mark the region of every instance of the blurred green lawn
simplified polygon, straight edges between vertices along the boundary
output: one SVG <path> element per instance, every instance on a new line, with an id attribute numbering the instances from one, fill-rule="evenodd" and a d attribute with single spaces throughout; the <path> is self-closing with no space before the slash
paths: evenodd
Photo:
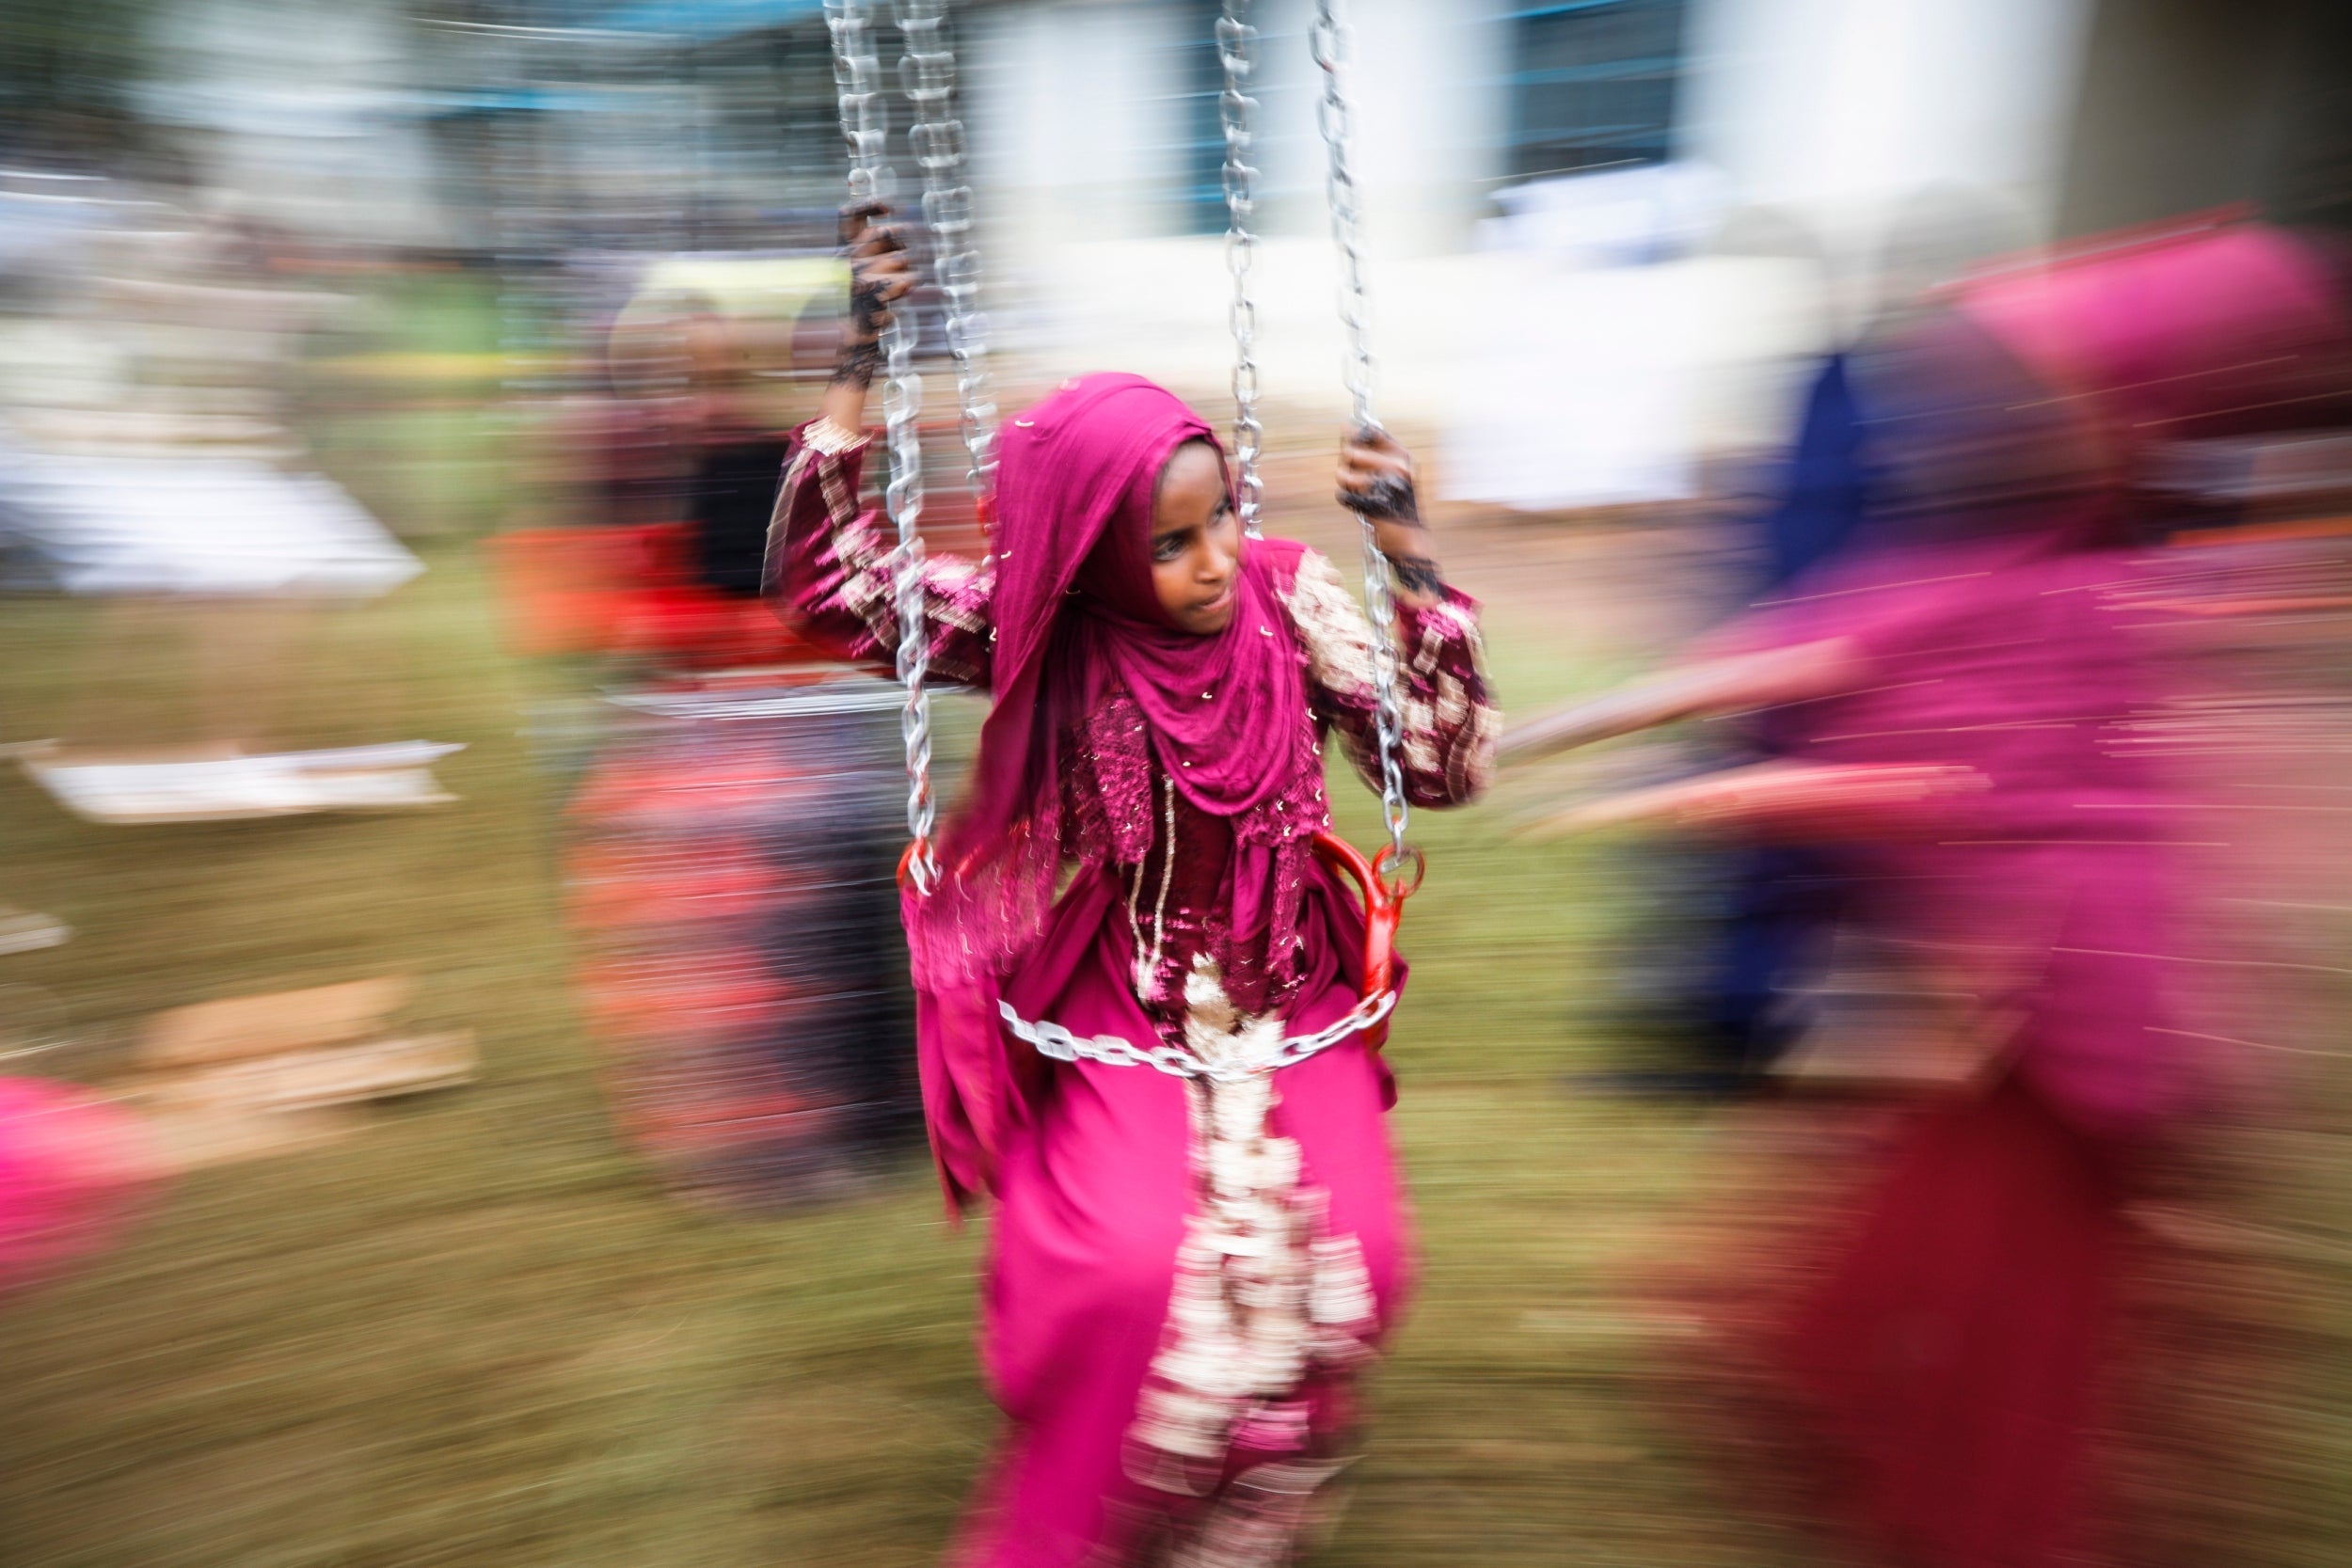
<path id="1" fill-rule="evenodd" d="M 423 579 L 327 627 L 328 649 L 293 673 L 303 734 L 362 741 L 350 712 L 469 748 L 440 769 L 464 804 L 424 816 L 112 830 L 77 824 L 16 774 L 0 775 L 1 897 L 62 914 L 79 933 L 65 948 L 4 960 L 0 979 L 56 992 L 86 1034 L 184 1002 L 404 971 L 424 977 L 423 1012 L 480 1031 L 488 1070 L 477 1087 L 391 1110 L 342 1145 L 193 1176 L 121 1251 L 0 1315 L 0 1560 L 14 1565 L 383 1565 L 925 1563 L 938 1548 L 993 1429 L 969 1347 L 977 1232 L 945 1225 L 929 1171 L 914 1161 L 880 1195 L 795 1218 L 722 1221 L 677 1206 L 613 1139 L 566 982 L 555 870 L 560 802 L 518 731 L 550 679 L 504 657 L 484 576 L 466 545 L 429 545 Z M 1592 1053 L 1567 1027 L 1606 910 L 1597 866 L 1565 849 L 1503 844 L 1490 814 L 1419 819 L 1435 867 L 1407 926 L 1417 978 L 1393 1047 L 1405 1096 L 1394 1123 L 1409 1159 L 1427 1270 L 1420 1303 L 1378 1386 L 1379 1418 L 1333 1563 L 1771 1562 L 1756 1535 L 1711 1513 L 1629 1381 L 1631 1345 L 1593 1299 L 1597 1275 L 1679 1191 L 1705 1129 L 1688 1114 L 1576 1100 L 1557 1081 Z M 17 599 L 0 618 L 0 716 L 19 737 L 66 728 L 92 617 L 83 606 Z M 108 700 L 172 705 L 174 668 L 155 649 L 107 677 Z M 1500 674 L 1518 692 L 1561 688 L 1535 642 L 1502 632 Z M 1351 786 L 1348 828 L 1368 835 L 1373 803 Z"/>

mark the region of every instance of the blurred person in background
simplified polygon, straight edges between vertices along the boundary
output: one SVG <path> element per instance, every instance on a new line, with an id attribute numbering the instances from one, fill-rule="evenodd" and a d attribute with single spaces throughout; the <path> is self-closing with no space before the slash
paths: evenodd
<path id="1" fill-rule="evenodd" d="M 985 1288 L 982 1361 L 1011 1427 L 970 1513 L 956 1560 L 994 1565 L 1287 1559 L 1345 1460 L 1355 1382 L 1394 1322 L 1409 1273 L 1398 1176 L 1382 1117 L 1394 1085 L 1352 1017 L 1364 978 L 1361 911 L 1310 846 L 1327 823 L 1321 736 L 1336 729 L 1360 774 L 1377 780 L 1369 627 L 1327 559 L 1286 541 L 1242 539 L 1221 451 L 1206 421 L 1140 377 L 1104 373 L 1069 382 L 1005 428 L 992 559 L 930 558 L 924 589 L 932 673 L 993 691 L 966 805 L 945 837 L 941 884 L 908 903 L 928 1116 L 945 1185 L 957 1203 L 995 1200 Z M 878 329 L 908 277 L 895 239 L 852 211 L 853 318 L 823 414 L 798 433 L 776 503 L 771 579 L 805 633 L 868 667 L 887 671 L 898 637 L 890 551 L 858 497 Z M 1414 503 L 1410 460 L 1391 439 L 1356 434 L 1342 450 L 1342 499 L 1371 515 L 1398 569 L 1406 794 L 1422 806 L 1458 804 L 1484 783 L 1492 726 L 1474 605 L 1441 579 Z M 1243 1070 L 1218 1080 L 1033 1051 L 999 1022 L 1003 1014 Z M 1324 1044 L 1274 1072 L 1267 1053 L 1319 1030 Z"/>
<path id="2" fill-rule="evenodd" d="M 1743 554 L 1756 562 L 1744 597 L 1770 600 L 1848 552 L 1870 505 L 1874 476 L 1867 408 L 1855 362 L 1883 351 L 1936 290 L 1987 257 L 2015 251 L 2024 242 L 2022 219 L 1988 193 L 1949 184 L 1922 191 L 1898 209 L 1881 250 L 1876 313 L 1851 343 L 1841 343 L 1816 364 L 1803 395 L 1795 439 L 1772 466 L 1772 498 L 1743 520 Z M 1726 879 L 1686 1009 L 1702 1052 L 1699 1073 L 1639 1080 L 1649 1086 L 1734 1089 L 1756 1085 L 1803 1035 L 1808 1022 L 1803 1000 L 1820 979 L 1843 894 L 1834 860 L 1800 842 L 1786 841 L 1734 850 L 1727 856 Z M 1765 212 L 1727 226 L 1730 247 L 1744 252 L 1820 254 L 1790 220 Z M 1734 745 L 1754 759 L 1786 752 L 1779 719 L 1769 710 L 1740 726 Z"/>
<path id="3" fill-rule="evenodd" d="M 841 266 L 830 254 L 754 255 L 662 257 L 646 263 L 608 330 L 611 428 L 582 433 L 581 444 L 606 463 L 592 514 L 617 523 L 684 521 L 689 537 L 684 552 L 699 587 L 728 597 L 758 598 L 770 508 L 791 427 L 810 417 L 816 393 L 830 373 L 837 337 Z"/>
<path id="4" fill-rule="evenodd" d="M 632 270 L 632 293 L 606 334 L 612 400 L 567 409 L 572 450 L 586 459 L 581 511 L 599 526 L 506 534 L 511 592 L 527 618 L 535 582 L 596 604 L 574 648 L 612 657 L 607 689 L 619 701 L 566 816 L 573 927 L 589 958 L 580 971 L 623 1126 L 675 1186 L 702 1201 L 774 1210 L 856 1189 L 899 1155 L 919 1121 L 895 868 L 904 843 L 898 687 L 836 666 L 782 625 L 760 597 L 769 517 L 792 426 L 807 421 L 835 358 L 847 267 L 825 255 L 662 256 Z M 802 388 L 794 352 L 822 338 L 822 366 Z"/>
<path id="5" fill-rule="evenodd" d="M 2131 479 L 2147 432 L 2189 418 L 2296 420 L 2312 411 L 2292 388 L 2343 373 L 2345 333 L 2338 281 L 2310 249 L 2273 230 L 2244 227 L 2188 243 L 1994 277 L 1902 312 L 1850 356 L 1873 476 L 1868 505 L 1841 554 L 1788 583 L 1684 673 L 1527 728 L 1505 750 L 1521 754 L 1696 714 L 1768 713 L 1775 760 L 1577 808 L 1566 825 L 1661 820 L 1701 833 L 1818 846 L 1844 883 L 1843 927 L 1903 976 L 1891 985 L 1937 1016 L 1930 1028 L 1882 1028 L 1859 1069 L 1925 1086 L 1864 1185 L 1859 1210 L 1762 1352 L 1782 1395 L 1797 1404 L 1837 1520 L 1887 1561 L 1941 1568 L 2027 1568 L 2074 1560 L 2092 1538 L 2090 1437 L 2114 1354 L 2130 1200 L 2164 1180 L 2172 1150 L 2223 1078 L 2180 963 L 2186 908 L 2178 790 L 2120 735 L 2160 702 L 2166 674 L 2121 611 L 2147 568 L 2121 547 L 2137 531 Z"/>
<path id="6" fill-rule="evenodd" d="M 689 325 L 696 387 L 707 388 L 698 420 L 698 452 L 686 494 L 698 578 L 707 589 L 733 597 L 756 598 L 761 589 L 767 526 L 777 475 L 782 469 L 789 444 L 761 414 L 741 329 L 713 315 L 703 315 Z"/>

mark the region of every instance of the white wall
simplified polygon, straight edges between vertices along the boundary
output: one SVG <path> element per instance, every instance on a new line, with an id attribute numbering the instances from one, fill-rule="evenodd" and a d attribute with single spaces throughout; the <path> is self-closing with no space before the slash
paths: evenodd
<path id="1" fill-rule="evenodd" d="M 1174 15 L 1161 7 L 1099 1 L 992 8 L 970 23 L 967 37 L 972 143 L 978 185 L 986 194 L 991 225 L 1015 255 L 1032 253 L 1040 245 L 1140 237 L 1168 231 L 1184 134 Z"/>
<path id="2" fill-rule="evenodd" d="M 1134 238 L 1175 232 L 1184 221 L 1171 205 L 1192 128 L 1179 95 L 1190 85 L 1179 49 L 1198 12 L 1158 5 L 1089 0 L 992 8 L 970 21 L 967 37 L 975 154 L 1002 239 L 1017 256 L 1082 228 L 1089 238 Z M 1363 192 L 1368 235 L 1376 252 L 1414 256 L 1461 248 L 1483 205 L 1487 180 L 1499 164 L 1505 28 L 1490 21 L 1499 0 L 1353 0 L 1356 65 L 1349 74 L 1356 138 L 1355 165 Z M 1308 47 L 1312 0 L 1262 0 L 1254 8 L 1261 34 L 1256 79 L 1263 229 L 1277 235 L 1323 232 L 1325 154 L 1314 114 L 1323 81 Z"/>
<path id="3" fill-rule="evenodd" d="M 2089 25 L 2091 0 L 1692 0 L 1680 150 L 1726 171 L 1741 201 L 1793 205 L 1841 232 L 1864 225 L 1904 193 L 1950 180 L 2007 191 L 2037 216 L 2049 214 Z M 1186 136 L 1180 31 L 1200 20 L 1198 10 L 1134 0 L 1062 0 L 980 10 L 969 24 L 975 135 L 984 182 L 1020 225 L 1081 222 L 1099 238 L 1168 233 L 1182 221 L 1168 206 Z M 1377 252 L 1426 254 L 1462 248 L 1502 165 L 1512 29 L 1501 0 L 1347 0 L 1357 48 L 1350 84 L 1368 226 Z M 1313 0 L 1259 0 L 1262 183 L 1268 232 L 1306 234 L 1320 230 L 1323 151 L 1313 115 L 1321 82 L 1306 41 Z"/>
<path id="4" fill-rule="evenodd" d="M 1681 133 L 1684 151 L 1724 169 L 1745 201 L 1786 205 L 1806 212 L 1837 240 L 1855 245 L 1890 202 L 1931 182 L 1954 182 L 2004 191 L 2045 225 L 2055 207 L 2057 182 L 2090 23 L 2090 0 L 1695 0 Z"/>
<path id="5" fill-rule="evenodd" d="M 1704 257 L 1642 268 L 1547 252 L 1468 253 L 1470 230 L 1502 165 L 1512 32 L 1496 0 L 1349 0 L 1359 47 L 1352 77 L 1382 410 L 1449 430 L 1440 482 L 1450 494 L 1545 507 L 1685 494 L 1706 454 L 1782 440 L 1793 369 L 1833 338 L 1818 273 L 1799 261 Z M 2090 0 L 1694 0 L 1679 150 L 1724 172 L 1730 204 L 1785 204 L 1813 221 L 1851 278 L 1865 279 L 1894 204 L 1928 183 L 1948 180 L 2006 190 L 2035 214 L 2049 212 Z M 1230 284 L 1214 237 L 1168 235 L 1184 121 L 1174 29 L 1198 14 L 1101 1 L 1001 8 L 985 25 L 975 119 L 1002 345 L 1032 374 L 1124 366 L 1163 377 L 1222 420 L 1232 350 L 1224 330 Z M 1265 245 L 1257 280 L 1263 382 L 1278 420 L 1335 420 L 1343 403 L 1314 101 L 1321 84 L 1306 47 L 1311 0 L 1260 0 Z"/>
<path id="6" fill-rule="evenodd" d="M 1475 220 L 1486 213 L 1486 195 L 1501 167 L 1507 105 L 1502 85 L 1510 40 L 1499 0 L 1352 0 L 1342 11 L 1351 27 L 1355 52 L 1347 84 L 1352 111 L 1354 168 L 1364 196 L 1366 234 L 1377 255 L 1422 256 L 1463 249 Z M 1273 199 L 1268 227 L 1274 232 L 1322 233 L 1327 157 L 1314 113 L 1324 76 L 1312 62 L 1308 30 L 1315 9 L 1312 0 L 1261 0 L 1263 118 L 1271 138 L 1262 168 Z"/>

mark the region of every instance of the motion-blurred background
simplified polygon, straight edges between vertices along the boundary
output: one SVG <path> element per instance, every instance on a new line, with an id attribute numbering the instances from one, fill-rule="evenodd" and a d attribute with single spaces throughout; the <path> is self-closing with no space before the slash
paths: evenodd
<path id="1" fill-rule="evenodd" d="M 826 382 L 847 277 L 832 247 L 846 165 L 824 11 L 805 0 L 8 1 L 0 7 L 0 1267 L 27 1291 L 0 1308 L 0 1562 L 47 1567 L 920 1563 L 936 1554 L 992 1428 L 966 1339 L 975 1233 L 941 1222 L 913 1106 L 891 875 L 903 812 L 894 689 L 818 664 L 757 602 L 760 541 L 782 443 Z M 2099 1414 L 2101 1561 L 2335 1565 L 2352 1550 L 2352 1079 L 2341 1064 L 2352 972 L 2352 9 L 2322 0 L 1356 0 L 1350 85 L 1381 413 L 1418 451 L 1451 574 L 1480 599 L 1503 704 L 1528 713 L 1639 674 L 1760 601 L 1796 601 L 1886 497 L 2051 482 L 2018 410 L 2080 417 L 2064 480 L 2106 499 L 2109 619 L 2137 632 L 2147 679 L 1991 723 L 2087 727 L 2151 769 L 2141 805 L 2182 858 L 2164 1030 L 2216 1057 L 2132 1205 L 2131 1326 Z M 1901 923 L 1837 894 L 1851 872 L 1689 833 L 1512 837 L 1543 811 L 1778 752 L 1788 736 L 1702 721 L 1505 777 L 1488 804 L 1416 826 L 1433 866 L 1406 930 L 1415 978 L 1392 1047 L 1426 1268 L 1328 1563 L 1748 1565 L 1823 1560 L 1749 1396 L 1735 1308 L 1794 1260 L 1954 1030 Z M 999 404 L 1099 368 L 1160 377 L 1222 425 L 1232 411 L 1217 11 L 1201 0 L 996 0 L 950 7 Z M 1256 303 L 1271 530 L 1353 555 L 1327 467 L 1347 407 L 1306 0 L 1258 4 Z M 1958 298 L 2024 368 L 1961 441 L 1885 436 L 1952 386 L 1904 332 Z M 919 307 L 932 548 L 980 549 L 935 297 Z M 949 778 L 977 705 L 943 699 Z M 916 188 L 895 90 L 891 147 L 902 194 Z M 1885 732 L 1961 721 L 1896 701 Z"/>

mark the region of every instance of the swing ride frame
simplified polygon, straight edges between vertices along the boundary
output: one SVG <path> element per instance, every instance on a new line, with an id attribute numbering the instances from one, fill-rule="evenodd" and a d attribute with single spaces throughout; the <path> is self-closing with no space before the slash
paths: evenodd
<path id="1" fill-rule="evenodd" d="M 995 460 L 995 408 L 989 390 L 972 189 L 964 178 L 965 130 L 954 112 L 956 64 L 944 0 L 893 0 L 903 45 L 898 75 L 913 112 L 906 143 L 922 174 L 922 210 L 934 245 L 933 272 L 945 307 L 946 342 L 956 367 L 961 428 L 969 461 L 966 477 L 983 521 L 989 517 Z M 910 312 L 893 311 L 882 332 L 884 443 L 890 464 L 883 502 L 897 537 L 893 564 L 910 841 L 899 873 L 919 895 L 929 895 L 942 875 L 933 843 L 936 821 L 924 600 L 923 486 L 916 422 L 923 394 Z M 1358 1026 L 1375 1050 L 1385 1040 L 1394 988 L 1394 936 L 1405 901 L 1419 886 L 1426 867 L 1421 851 L 1406 841 L 1411 808 L 1405 795 L 1392 572 L 1371 516 L 1360 513 L 1366 609 L 1371 625 L 1379 791 L 1388 842 L 1370 859 L 1329 832 L 1317 834 L 1313 849 L 1325 865 L 1355 883 L 1364 901 L 1367 931 L 1362 995 L 1391 999 Z M 1248 537 L 1262 535 L 1261 426 L 1251 275 L 1256 251 L 1253 99 L 1248 92 L 1259 35 L 1249 19 L 1249 0 L 1223 0 L 1214 34 L 1222 77 L 1218 113 L 1226 150 L 1220 176 L 1229 216 L 1224 257 L 1233 285 L 1227 316 L 1236 350 L 1232 380 L 1237 515 Z M 1368 293 L 1364 283 L 1346 81 L 1351 38 L 1335 0 L 1318 0 L 1310 43 L 1323 80 L 1315 115 L 1327 153 L 1326 196 L 1339 267 L 1339 312 L 1345 334 L 1343 374 L 1355 430 L 1377 436 Z M 825 0 L 852 205 L 889 201 L 896 179 L 887 160 L 888 113 L 875 41 L 878 0 Z"/>

